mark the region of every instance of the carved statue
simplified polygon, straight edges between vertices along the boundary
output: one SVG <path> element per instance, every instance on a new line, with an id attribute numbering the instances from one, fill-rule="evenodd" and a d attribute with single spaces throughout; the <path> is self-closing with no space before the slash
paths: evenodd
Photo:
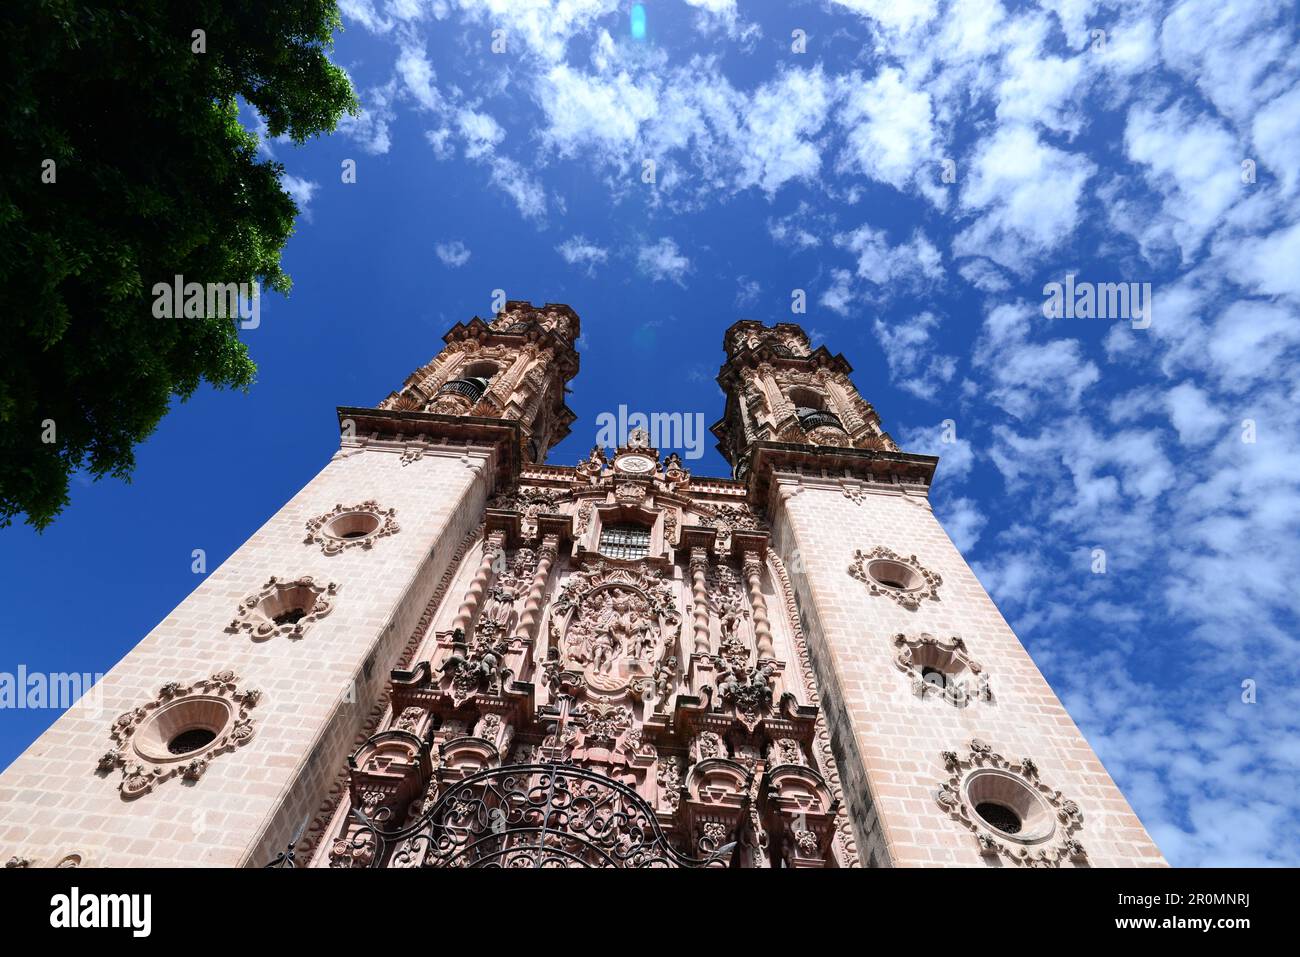
<path id="1" fill-rule="evenodd" d="M 512 587 L 498 582 L 491 590 L 478 622 L 478 631 L 484 635 L 495 636 L 507 633 L 510 625 L 517 596 Z"/>

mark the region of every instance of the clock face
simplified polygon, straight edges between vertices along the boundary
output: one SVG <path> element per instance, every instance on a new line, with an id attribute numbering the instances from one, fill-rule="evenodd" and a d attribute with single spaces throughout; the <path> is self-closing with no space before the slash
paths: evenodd
<path id="1" fill-rule="evenodd" d="M 638 474 L 648 472 L 652 470 L 654 466 L 653 460 L 646 456 L 638 455 L 622 456 L 618 461 L 616 466 L 619 471 Z"/>

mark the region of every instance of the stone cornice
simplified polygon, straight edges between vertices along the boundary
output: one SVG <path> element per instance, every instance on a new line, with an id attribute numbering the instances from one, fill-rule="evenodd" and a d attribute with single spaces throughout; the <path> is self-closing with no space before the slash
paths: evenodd
<path id="1" fill-rule="evenodd" d="M 749 503 L 756 508 L 765 507 L 769 500 L 774 472 L 802 473 L 829 479 L 852 478 L 875 485 L 905 485 L 929 488 L 939 457 L 912 453 L 767 442 L 757 442 L 752 445 L 749 480 Z"/>
<path id="2" fill-rule="evenodd" d="M 435 442 L 446 446 L 487 447 L 495 452 L 496 467 L 494 471 L 492 487 L 498 491 L 509 487 L 517 480 L 523 460 L 522 451 L 523 431 L 516 420 L 356 407 L 337 407 L 341 433 L 349 431 L 346 423 L 351 422 L 352 435 L 362 439 L 372 437 L 387 441 L 419 439 Z"/>

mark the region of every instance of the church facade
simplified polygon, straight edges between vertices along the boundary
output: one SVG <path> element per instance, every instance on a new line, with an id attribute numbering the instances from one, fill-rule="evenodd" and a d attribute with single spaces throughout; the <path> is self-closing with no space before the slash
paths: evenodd
<path id="1" fill-rule="evenodd" d="M 567 467 L 544 462 L 575 421 L 564 394 L 578 367 L 579 316 L 567 306 L 510 301 L 494 318 L 456 324 L 440 353 L 375 408 L 339 408 L 340 448 L 323 470 L 216 570 L 103 679 L 99 708 L 73 707 L 0 776 L 0 854 L 11 866 L 616 867 L 1162 866 L 1160 852 L 933 514 L 927 497 L 937 458 L 901 451 L 851 381 L 847 360 L 811 343 L 798 325 L 738 321 L 724 333 L 724 413 L 713 429 L 731 477 L 694 476 L 679 457 L 653 448 L 644 429 Z"/>

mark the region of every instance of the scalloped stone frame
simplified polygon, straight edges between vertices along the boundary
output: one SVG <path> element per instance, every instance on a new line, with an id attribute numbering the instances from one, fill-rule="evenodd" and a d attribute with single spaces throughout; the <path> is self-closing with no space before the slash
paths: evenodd
<path id="1" fill-rule="evenodd" d="M 1005 859 L 1027 867 L 1058 867 L 1067 860 L 1076 863 L 1086 862 L 1086 851 L 1076 836 L 1083 824 L 1083 817 L 1078 805 L 1039 781 L 1037 764 L 1029 757 L 1013 763 L 992 750 L 991 746 L 977 738 L 971 740 L 965 758 L 950 750 L 941 755 L 951 776 L 935 791 L 936 802 L 948 815 L 973 833 L 984 857 Z M 1013 834 L 990 823 L 975 808 L 985 802 L 997 804 L 1012 811 L 1021 822 L 1021 830 Z"/>
<path id="2" fill-rule="evenodd" d="M 329 511 L 312 519 L 306 523 L 307 534 L 303 544 L 319 544 L 324 555 L 336 555 L 350 548 L 371 549 L 378 539 L 397 533 L 401 529 L 395 519 L 395 509 L 381 509 L 376 501 L 369 500 L 358 505 L 348 507 L 338 503 Z M 361 531 L 360 535 L 350 534 Z"/>
<path id="3" fill-rule="evenodd" d="M 964 640 L 956 635 L 944 641 L 924 632 L 911 637 L 900 632 L 892 637 L 896 647 L 895 664 L 909 679 L 913 693 L 923 698 L 931 694 L 941 697 L 956 707 L 964 707 L 972 700 L 992 701 L 992 692 L 988 676 L 982 665 L 969 656 Z M 923 673 L 924 668 L 935 668 L 947 677 L 942 688 L 926 680 Z"/>
<path id="4" fill-rule="evenodd" d="M 886 547 L 878 546 L 869 551 L 856 550 L 847 571 L 851 576 L 863 582 L 871 595 L 884 595 L 908 610 L 916 610 L 924 600 L 939 601 L 937 590 L 942 583 L 941 577 L 921 564 L 915 555 L 903 556 Z M 897 585 L 883 578 L 885 572 L 906 580 Z"/>
<path id="5" fill-rule="evenodd" d="M 245 744 L 253 737 L 254 727 L 249 712 L 263 696 L 258 689 L 238 690 L 236 675 L 228 669 L 188 685 L 173 681 L 163 686 L 153 700 L 118 717 L 109 730 L 115 746 L 99 759 L 97 770 L 106 775 L 120 768 L 119 790 L 125 800 L 137 798 L 174 776 L 195 782 L 206 771 L 211 759 Z M 181 733 L 205 729 L 213 734 L 213 739 L 201 747 L 179 754 L 171 754 L 167 745 Z"/>
<path id="6" fill-rule="evenodd" d="M 311 576 L 304 576 L 294 580 L 282 581 L 273 575 L 259 592 L 244 599 L 237 613 L 225 630 L 231 633 L 247 632 L 254 641 L 265 641 L 279 635 L 294 639 L 301 639 L 311 624 L 325 617 L 332 611 L 334 598 L 340 586 L 335 582 L 319 586 Z M 273 620 L 282 613 L 301 610 L 302 615 L 294 621 L 280 624 Z"/>

